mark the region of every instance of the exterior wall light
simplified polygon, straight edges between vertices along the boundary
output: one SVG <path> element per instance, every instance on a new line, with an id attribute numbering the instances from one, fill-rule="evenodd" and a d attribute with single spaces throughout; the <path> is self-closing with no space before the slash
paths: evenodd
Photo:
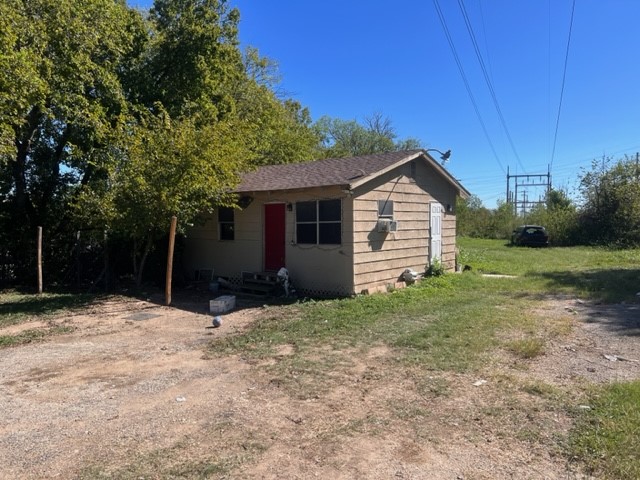
<path id="1" fill-rule="evenodd" d="M 451 151 L 450 149 L 445 152 L 443 152 L 437 149 L 433 148 L 429 148 L 424 151 L 427 152 L 433 151 L 439 153 L 441 156 L 441 166 L 445 166 L 451 155 Z"/>

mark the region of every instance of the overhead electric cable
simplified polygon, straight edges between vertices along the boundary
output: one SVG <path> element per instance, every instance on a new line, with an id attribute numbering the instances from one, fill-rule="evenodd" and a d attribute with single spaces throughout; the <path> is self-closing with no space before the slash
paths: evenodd
<path id="1" fill-rule="evenodd" d="M 490 77 L 481 54 L 471 23 L 464 4 L 464 0 L 458 0 L 458 4 L 460 8 L 470 37 L 487 86 L 491 95 L 492 100 L 499 117 L 501 123 L 511 147 L 517 162 L 524 172 L 526 173 L 526 169 L 523 165 L 516 149 L 502 112 Z"/>
<path id="2" fill-rule="evenodd" d="M 485 48 L 486 56 L 489 68 L 489 72 L 492 77 L 492 71 L 491 58 L 489 54 L 488 41 L 487 42 L 486 24 L 484 14 L 482 6 L 482 1 L 479 1 L 478 4 L 482 26 Z"/>
<path id="3" fill-rule="evenodd" d="M 557 139 L 560 117 L 563 99 L 565 84 L 569 53 L 571 40 L 574 15 L 575 7 L 575 0 L 573 0 L 570 21 L 568 37 L 566 50 L 565 57 L 563 74 L 561 88 L 560 97 L 557 115 L 552 151 L 550 163 L 550 170 L 553 166 L 554 158 L 555 154 Z"/>
<path id="4" fill-rule="evenodd" d="M 506 172 L 497 154 L 479 110 L 462 65 L 445 20 L 439 4 L 437 0 L 433 0 L 433 2 L 453 55 L 469 97 L 484 133 L 494 155 L 494 156 L 502 171 L 506 174 Z"/>

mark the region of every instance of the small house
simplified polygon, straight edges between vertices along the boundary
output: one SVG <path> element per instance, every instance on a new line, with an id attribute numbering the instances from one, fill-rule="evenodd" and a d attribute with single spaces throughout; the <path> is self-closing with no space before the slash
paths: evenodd
<path id="1" fill-rule="evenodd" d="M 343 296 L 380 291 L 400 286 L 406 269 L 421 273 L 433 262 L 440 262 L 448 271 L 455 268 L 456 218 L 455 213 L 456 197 L 469 197 L 469 192 L 423 149 L 376 154 L 347 158 L 330 158 L 307 163 L 264 166 L 245 174 L 236 190 L 239 208 L 220 207 L 200 225 L 192 227 L 187 234 L 184 256 L 186 271 L 194 277 L 211 275 L 238 282 L 245 276 L 267 272 L 277 272 L 282 266 L 288 270 L 292 283 L 298 291 L 311 296 Z"/>

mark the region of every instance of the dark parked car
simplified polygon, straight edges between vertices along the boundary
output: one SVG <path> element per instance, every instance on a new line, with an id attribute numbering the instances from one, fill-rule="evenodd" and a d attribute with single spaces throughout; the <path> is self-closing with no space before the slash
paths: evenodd
<path id="1" fill-rule="evenodd" d="M 511 244 L 521 246 L 535 246 L 544 247 L 549 246 L 549 237 L 544 227 L 536 225 L 523 225 L 516 228 L 513 232 L 511 238 Z"/>

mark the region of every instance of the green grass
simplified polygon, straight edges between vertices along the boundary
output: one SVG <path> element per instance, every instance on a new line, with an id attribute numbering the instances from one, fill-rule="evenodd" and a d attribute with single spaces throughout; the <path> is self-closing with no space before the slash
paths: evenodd
<path id="1" fill-rule="evenodd" d="M 466 371 L 478 367 L 491 349 L 502 346 L 527 359 L 544 353 L 544 339 L 535 334 L 540 327 L 536 317 L 528 313 L 540 300 L 554 294 L 568 294 L 596 300 L 637 301 L 635 294 L 640 288 L 640 250 L 607 250 L 600 248 L 557 248 L 539 249 L 506 247 L 503 241 L 462 239 L 460 243 L 463 258 L 473 267 L 470 273 L 427 278 L 415 286 L 382 295 L 360 296 L 354 298 L 303 303 L 264 317 L 247 334 L 213 343 L 212 348 L 243 353 L 259 357 L 271 355 L 279 344 L 293 344 L 301 354 L 326 344 L 335 349 L 371 346 L 381 344 L 397 349 L 402 360 L 436 369 Z M 526 331 L 530 340 L 508 342 L 499 340 L 496 333 Z M 517 275 L 515 278 L 482 277 L 483 272 Z"/>
<path id="2" fill-rule="evenodd" d="M 452 275 L 430 278 L 411 288 L 403 289 L 384 295 L 359 296 L 355 298 L 308 303 L 294 306 L 291 315 L 281 314 L 261 319 L 249 333 L 214 343 L 212 348 L 232 351 L 260 357 L 271 355 L 277 345 L 287 343 L 295 345 L 298 351 L 304 352 L 328 344 L 334 349 L 375 346 L 381 343 L 399 349 L 401 360 L 427 365 L 431 368 L 450 369 L 462 371 L 472 367 L 488 348 L 496 344 L 494 333 L 499 326 L 508 322 L 518 313 L 510 307 L 497 311 L 504 298 L 500 288 L 503 281 L 473 275 Z M 527 299 L 520 299 L 521 304 L 527 304 Z"/>
<path id="3" fill-rule="evenodd" d="M 0 292 L 0 328 L 11 326 L 35 320 L 46 320 L 60 314 L 85 306 L 96 298 L 96 295 L 84 294 L 62 293 L 26 294 L 11 290 Z M 28 329 L 16 334 L 8 335 L 0 335 L 0 348 L 15 346 L 44 340 L 50 336 L 68 333 L 73 329 L 65 326 L 54 325 L 35 329 Z"/>
<path id="4" fill-rule="evenodd" d="M 572 329 L 566 318 L 544 318 L 533 312 L 541 300 L 558 294 L 605 302 L 639 302 L 636 294 L 640 289 L 640 249 L 612 250 L 585 247 L 536 249 L 508 247 L 503 241 L 460 239 L 461 262 L 472 267 L 470 272 L 428 278 L 414 286 L 382 295 L 361 296 L 354 298 L 303 303 L 266 315 L 247 334 L 211 343 L 212 351 L 240 352 L 246 356 L 262 357 L 272 355 L 282 343 L 294 345 L 295 354 L 271 367 L 270 372 L 299 395 L 307 396 L 323 389 L 329 381 L 327 373 L 351 352 L 385 345 L 392 350 L 392 361 L 410 371 L 475 372 L 487 367 L 498 349 L 506 349 L 522 359 L 532 359 L 544 353 L 547 339 L 567 335 Z M 640 461 L 637 454 L 640 449 L 640 384 L 629 384 L 606 389 L 600 394 L 598 406 L 584 414 L 586 418 L 572 436 L 573 454 L 594 470 L 611 472 L 611 478 L 640 478 Z M 578 393 L 561 391 L 543 383 L 530 382 L 516 387 L 549 403 L 551 409 L 560 408 Z M 447 382 L 425 382 L 417 386 L 425 396 L 447 395 Z M 543 437 L 534 425 L 520 431 L 521 440 L 535 442 Z M 401 408 L 396 414 L 408 418 L 424 413 Z M 483 273 L 514 275 L 515 278 L 484 277 Z"/>
<path id="5" fill-rule="evenodd" d="M 607 249 L 600 247 L 567 247 L 533 248 L 508 246 L 505 241 L 480 239 L 460 238 L 458 244 L 460 251 L 460 263 L 471 266 L 472 271 L 523 276 L 531 281 L 530 286 L 550 294 L 569 294 L 578 295 L 584 298 L 608 302 L 637 301 L 636 293 L 640 291 L 640 249 Z"/>
<path id="6" fill-rule="evenodd" d="M 574 454 L 585 462 L 592 473 L 603 479 L 636 479 L 640 477 L 640 381 L 609 385 L 594 390 L 591 397 L 590 410 L 583 410 L 579 417 L 571 439 L 571 446 Z"/>
<path id="7" fill-rule="evenodd" d="M 15 335 L 0 335 L 0 348 L 21 345 L 41 341 L 49 336 L 65 334 L 73 331 L 73 327 L 59 326 L 42 329 L 30 329 Z"/>
<path id="8" fill-rule="evenodd" d="M 540 338 L 523 338 L 525 339 L 520 339 L 509 342 L 508 347 L 514 354 L 523 359 L 531 359 L 543 354 L 544 354 L 544 340 Z"/>
<path id="9" fill-rule="evenodd" d="M 70 293 L 44 293 L 40 295 L 34 294 L 26 294 L 11 290 L 0 292 L 0 327 L 4 327 L 29 321 L 36 317 L 40 318 L 58 314 L 62 312 L 81 307 L 86 305 L 95 299 L 97 295 Z"/>

